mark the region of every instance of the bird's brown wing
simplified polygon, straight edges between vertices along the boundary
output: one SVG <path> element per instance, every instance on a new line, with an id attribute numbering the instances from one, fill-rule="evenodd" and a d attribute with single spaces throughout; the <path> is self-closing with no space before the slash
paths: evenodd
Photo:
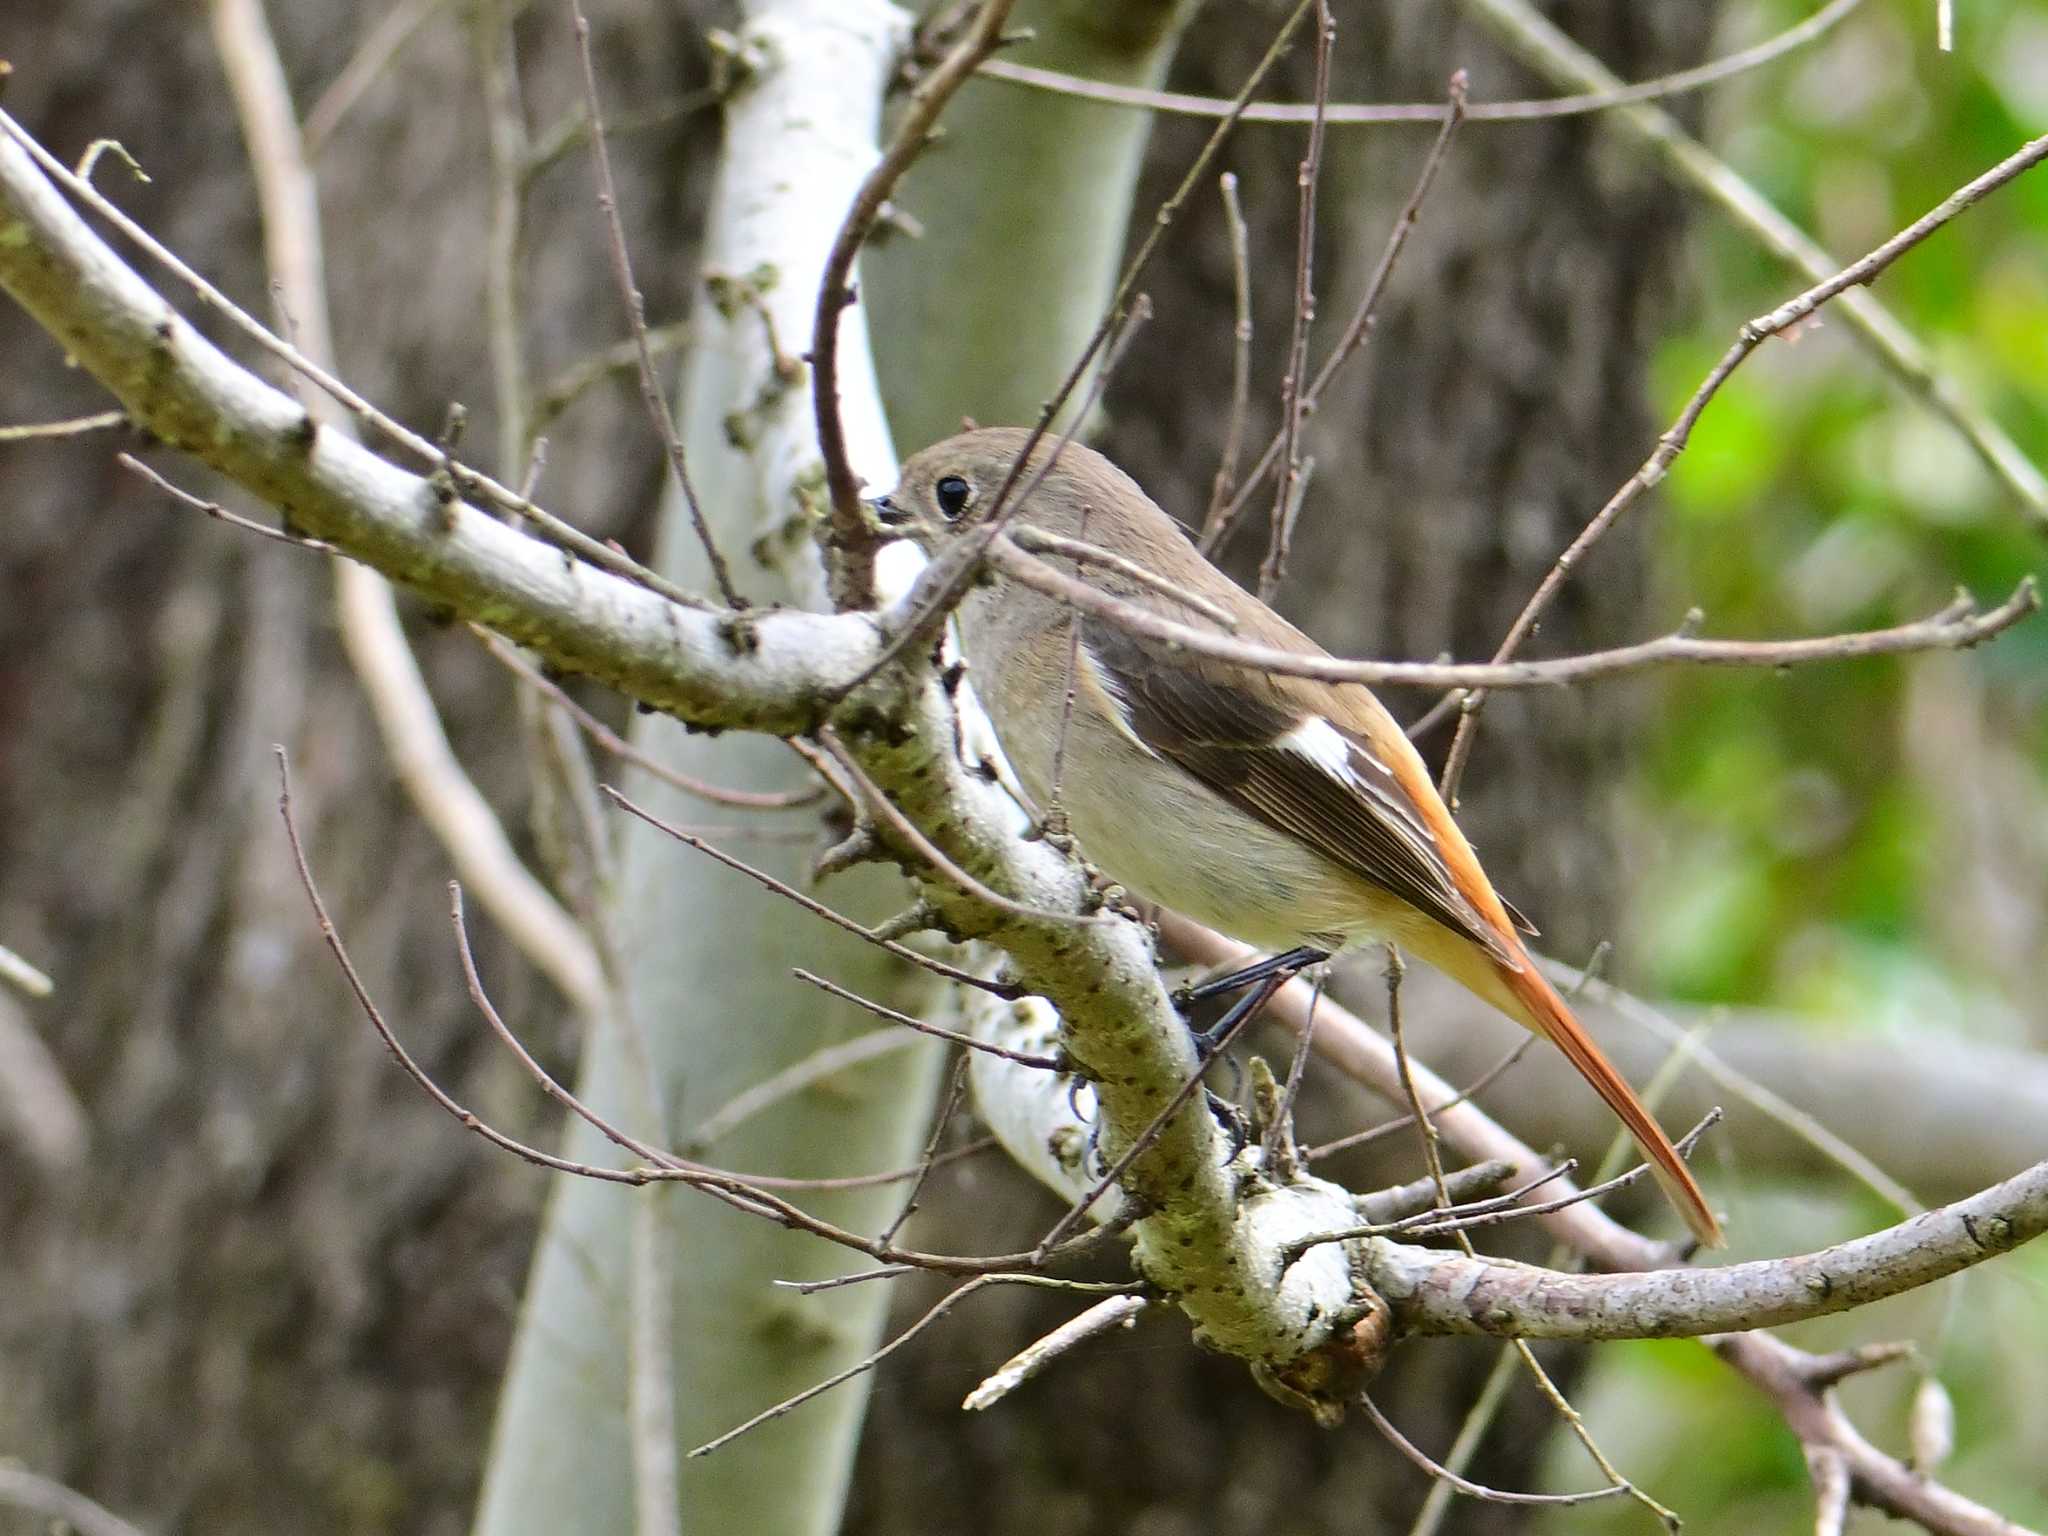
<path id="1" fill-rule="evenodd" d="M 1502 964 L 1519 971 L 1520 959 L 1463 894 L 1430 826 L 1391 768 L 1362 736 L 1318 717 L 1289 709 L 1283 697 L 1234 682 L 1234 669 L 1197 664 L 1104 623 L 1083 621 L 1083 638 L 1091 661 L 1123 712 L 1134 737 L 1268 825 L 1298 839 L 1481 947 Z"/>

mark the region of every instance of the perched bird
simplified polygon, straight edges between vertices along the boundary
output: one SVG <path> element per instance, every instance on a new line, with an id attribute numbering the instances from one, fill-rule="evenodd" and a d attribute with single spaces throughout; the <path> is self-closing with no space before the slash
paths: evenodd
<path id="1" fill-rule="evenodd" d="M 1719 1222 L 1671 1142 L 1530 958 L 1511 911 L 1496 893 L 1402 729 L 1366 686 L 1314 681 L 1220 661 L 1140 636 L 992 570 L 967 592 L 957 615 L 970 676 L 1022 785 L 1042 809 L 1059 805 L 1083 853 L 1115 882 L 1216 929 L 1267 950 L 1304 948 L 1333 953 L 1371 941 L 1393 941 L 1561 1050 L 1637 1140 L 1667 1195 L 1701 1243 L 1721 1245 Z M 1324 657 L 1325 650 L 1213 566 L 1136 482 L 1091 448 L 1042 437 L 1010 498 L 1028 492 L 1008 526 L 1081 541 L 1151 574 L 1149 583 L 1112 561 L 1049 553 L 1051 564 L 1137 609 L 1274 650 Z M 873 503 L 876 520 L 937 556 L 975 534 L 1030 435 L 1019 428 L 970 430 L 919 452 L 904 465 L 896 489 Z M 1074 703 L 1065 710 L 1071 653 Z"/>

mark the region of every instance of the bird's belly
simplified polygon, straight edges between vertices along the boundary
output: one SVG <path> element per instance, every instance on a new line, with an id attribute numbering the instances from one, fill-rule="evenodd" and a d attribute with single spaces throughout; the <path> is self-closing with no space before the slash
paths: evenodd
<path id="1" fill-rule="evenodd" d="M 1076 729 L 1071 733 L 1063 774 L 1068 792 L 1061 797 L 1081 852 L 1113 882 L 1255 947 L 1277 950 L 1308 944 L 1333 950 L 1382 935 L 1388 927 L 1382 895 L 1292 838 L 1257 821 L 1193 778 L 1110 729 Z M 1036 784 L 1020 769 L 1028 788 L 1043 804 L 1050 785 Z"/>

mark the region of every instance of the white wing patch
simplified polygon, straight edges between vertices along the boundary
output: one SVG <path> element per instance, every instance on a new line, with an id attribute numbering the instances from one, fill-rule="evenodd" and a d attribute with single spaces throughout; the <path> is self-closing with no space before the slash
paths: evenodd
<path id="1" fill-rule="evenodd" d="M 1370 752 L 1342 734 L 1325 719 L 1317 715 L 1306 720 L 1275 740 L 1273 745 L 1307 759 L 1332 778 L 1359 789 L 1395 813 L 1406 827 L 1432 846 L 1437 842 L 1434 834 L 1412 808 L 1389 768 Z"/>

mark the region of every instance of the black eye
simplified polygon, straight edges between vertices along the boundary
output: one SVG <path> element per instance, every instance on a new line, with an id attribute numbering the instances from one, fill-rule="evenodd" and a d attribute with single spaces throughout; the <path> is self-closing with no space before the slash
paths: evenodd
<path id="1" fill-rule="evenodd" d="M 971 497 L 971 487 L 965 479 L 956 475 L 949 475 L 938 480 L 934 487 L 934 495 L 941 513 L 948 521 L 957 519 L 965 509 Z"/>

